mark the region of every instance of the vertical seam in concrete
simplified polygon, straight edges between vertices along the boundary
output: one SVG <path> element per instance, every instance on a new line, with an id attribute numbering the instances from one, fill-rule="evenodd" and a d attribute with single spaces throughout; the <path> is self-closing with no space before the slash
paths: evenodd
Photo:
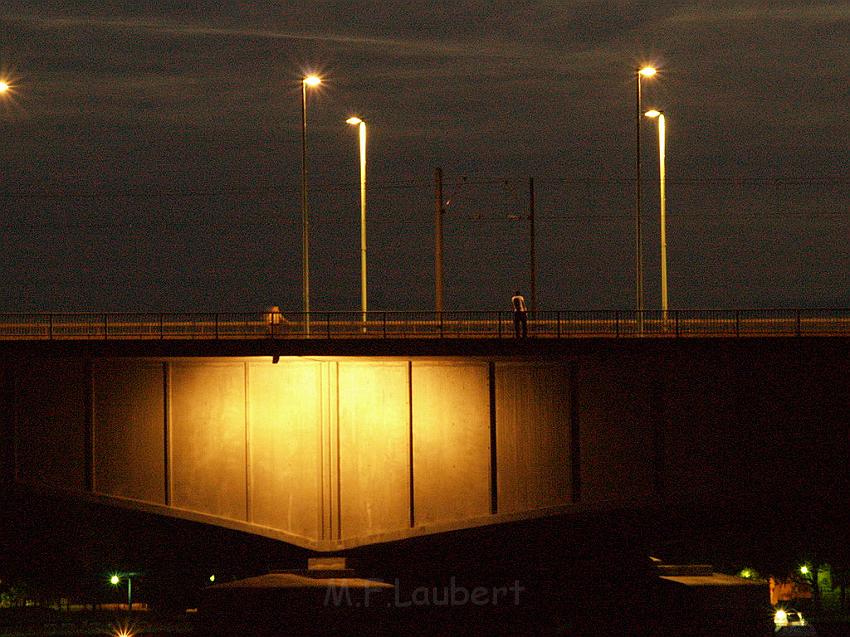
<path id="1" fill-rule="evenodd" d="M 94 422 L 95 418 L 94 409 L 94 377 L 93 364 L 91 359 L 86 359 L 84 368 L 85 382 L 84 411 L 84 426 L 85 430 L 84 434 L 85 438 L 84 443 L 84 460 L 85 474 L 84 478 L 85 488 L 89 492 L 94 493 L 96 488 L 95 479 L 94 454 Z"/>
<path id="2" fill-rule="evenodd" d="M 413 394 L 412 361 L 408 359 L 408 441 L 409 463 L 409 524 L 410 528 L 414 528 L 415 524 L 415 509 L 414 460 L 414 446 Z"/>
<path id="3" fill-rule="evenodd" d="M 581 477 L 581 438 L 578 398 L 578 371 L 576 362 L 571 362 L 568 367 L 569 401 L 570 439 L 570 456 L 572 501 L 576 503 L 581 501 L 581 492 L 582 488 Z"/>
<path id="4" fill-rule="evenodd" d="M 496 395 L 496 383 L 495 362 L 490 361 L 488 365 L 489 399 L 489 418 L 490 452 L 490 514 L 498 514 L 498 461 L 497 438 Z"/>
<path id="5" fill-rule="evenodd" d="M 166 453 L 166 469 L 165 473 L 166 487 L 166 505 L 173 506 L 174 491 L 173 470 L 173 367 L 172 363 L 167 361 L 163 364 L 165 368 L 166 388 L 165 431 Z"/>
<path id="6" fill-rule="evenodd" d="M 251 438 L 251 432 L 249 412 L 249 363 L 244 360 L 244 387 L 243 391 L 245 436 L 244 440 L 245 446 L 244 456 L 245 462 L 245 518 L 248 523 L 253 523 L 252 478 L 252 466 L 251 457 L 252 453 Z"/>
<path id="7" fill-rule="evenodd" d="M 167 361 L 161 362 L 163 387 L 163 462 L 163 499 L 165 506 L 170 506 L 171 502 L 170 483 L 170 442 L 169 438 L 170 426 L 170 368 Z"/>
<path id="8" fill-rule="evenodd" d="M 326 384 L 325 379 L 327 363 L 319 362 L 319 382 L 318 393 L 319 399 L 318 454 L 319 460 L 318 464 L 319 508 L 319 537 L 320 541 L 325 539 L 325 436 L 326 408 L 324 391 Z"/>
<path id="9" fill-rule="evenodd" d="M 335 450 L 334 454 L 336 475 L 335 480 L 336 494 L 335 492 L 336 508 L 336 539 L 341 541 L 342 535 L 342 507 L 341 502 L 342 498 L 341 489 L 341 459 L 340 436 L 340 418 L 339 375 L 339 362 L 337 361 L 333 364 L 336 375 L 335 381 L 333 385 L 335 388 L 334 394 L 335 398 Z"/>

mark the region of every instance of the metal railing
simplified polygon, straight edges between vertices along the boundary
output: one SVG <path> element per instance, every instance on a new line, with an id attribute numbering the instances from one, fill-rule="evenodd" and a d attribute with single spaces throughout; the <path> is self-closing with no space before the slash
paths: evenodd
<path id="1" fill-rule="evenodd" d="M 509 311 L 421 312 L 387 311 L 367 312 L 365 322 L 360 311 L 347 312 L 279 313 L 12 313 L 0 314 L 0 340 L 151 340 L 184 339 L 220 340 L 231 339 L 335 339 L 474 338 L 505 339 L 514 338 L 513 314 Z M 528 318 L 528 336 L 534 338 L 669 338 L 714 337 L 827 336 L 850 336 L 850 309 L 728 309 L 649 311 L 639 313 L 634 310 L 567 310 L 530 312 Z"/>

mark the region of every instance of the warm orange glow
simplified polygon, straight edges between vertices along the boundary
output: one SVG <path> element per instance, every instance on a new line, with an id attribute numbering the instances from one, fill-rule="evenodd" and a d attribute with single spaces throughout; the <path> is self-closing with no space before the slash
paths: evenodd
<path id="1" fill-rule="evenodd" d="M 657 72 L 655 68 L 647 66 L 639 69 L 638 73 L 644 77 L 650 77 L 654 76 Z"/>
<path id="2" fill-rule="evenodd" d="M 111 627 L 111 631 L 109 634 L 113 637 L 133 637 L 138 634 L 138 628 L 135 623 L 126 620 L 114 623 Z"/>
<path id="3" fill-rule="evenodd" d="M 322 81 L 320 77 L 316 75 L 309 75 L 303 78 L 303 83 L 308 86 L 313 87 L 320 85 Z"/>
<path id="4" fill-rule="evenodd" d="M 0 93 L 5 93 L 9 91 L 10 90 L 10 86 L 8 82 L 1 80 L 0 81 Z"/>
<path id="5" fill-rule="evenodd" d="M 362 123 L 362 121 L 359 117 L 353 116 L 346 120 L 347 125 L 348 124 L 353 125 L 357 125 L 361 123 Z"/>
<path id="6" fill-rule="evenodd" d="M 662 113 L 659 111 L 655 109 L 651 109 L 645 113 L 645 116 L 651 118 L 655 118 L 659 117 Z"/>
<path id="7" fill-rule="evenodd" d="M 122 622 L 122 623 L 113 625 L 111 635 L 114 637 L 133 637 L 137 634 L 136 631 L 136 626 L 133 624 Z"/>

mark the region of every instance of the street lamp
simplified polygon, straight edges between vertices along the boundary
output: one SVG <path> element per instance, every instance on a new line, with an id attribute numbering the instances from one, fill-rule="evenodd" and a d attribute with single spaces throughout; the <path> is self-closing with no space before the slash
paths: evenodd
<path id="1" fill-rule="evenodd" d="M 659 155 L 660 208 L 660 236 L 661 270 L 661 298 L 663 321 L 667 321 L 668 307 L 667 274 L 666 216 L 666 172 L 665 167 L 666 161 L 665 148 L 666 144 L 665 117 L 664 112 L 653 109 L 645 113 L 646 117 L 658 119 Z"/>
<path id="2" fill-rule="evenodd" d="M 354 116 L 346 120 L 346 124 L 359 126 L 360 184 L 360 202 L 361 224 L 360 228 L 361 242 L 361 294 L 362 320 L 364 327 L 367 320 L 367 264 L 366 231 L 366 123 L 358 117 Z"/>
<path id="3" fill-rule="evenodd" d="M 128 587 L 127 585 L 128 612 L 132 612 L 132 578 L 141 574 L 137 572 L 124 572 L 122 573 L 116 573 L 111 575 L 110 582 L 113 586 L 118 586 L 123 578 L 127 579 Z"/>
<path id="4" fill-rule="evenodd" d="M 303 77 L 301 82 L 302 130 L 302 240 L 302 288 L 303 308 L 306 332 L 309 336 L 310 328 L 310 321 L 309 317 L 310 307 L 309 282 L 309 225 L 307 183 L 307 88 L 316 87 L 321 84 L 321 77 L 312 74 Z"/>
<path id="5" fill-rule="evenodd" d="M 641 104 L 641 78 L 651 78 L 657 73 L 656 68 L 646 66 L 636 70 L 636 174 L 635 197 L 635 238 L 636 246 L 635 250 L 636 304 L 638 315 L 638 326 L 642 330 L 643 323 L 644 297 L 643 282 L 643 267 L 641 225 L 641 149 L 640 137 L 642 109 Z"/>
<path id="6" fill-rule="evenodd" d="M 4 80 L 0 80 L 0 94 L 6 93 L 10 90 L 10 86 L 8 82 Z"/>

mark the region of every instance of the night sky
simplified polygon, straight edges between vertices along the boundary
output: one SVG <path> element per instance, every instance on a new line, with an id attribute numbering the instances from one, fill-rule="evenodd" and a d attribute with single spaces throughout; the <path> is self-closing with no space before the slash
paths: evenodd
<path id="1" fill-rule="evenodd" d="M 850 4 L 845 0 L 815 2 L 715 1 L 367 2 L 121 2 L 4 0 L 0 9 L 0 64 L 15 88 L 0 108 L 0 311 L 165 311 L 301 309 L 300 77 L 319 71 L 326 81 L 309 102 L 312 309 L 359 309 L 359 223 L 357 137 L 344 120 L 355 112 L 369 124 L 369 306 L 376 311 L 433 309 L 433 173 L 438 165 L 445 171 L 445 309 L 507 309 L 515 287 L 528 292 L 528 177 L 536 183 L 538 307 L 542 309 L 634 308 L 634 71 L 644 62 L 658 66 L 660 75 L 644 82 L 644 105 L 665 110 L 668 124 L 668 239 L 671 307 L 850 306 L 850 200 L 848 114 L 850 100 Z M 643 121 L 644 219 L 647 307 L 659 307 L 657 140 L 654 120 Z"/>

